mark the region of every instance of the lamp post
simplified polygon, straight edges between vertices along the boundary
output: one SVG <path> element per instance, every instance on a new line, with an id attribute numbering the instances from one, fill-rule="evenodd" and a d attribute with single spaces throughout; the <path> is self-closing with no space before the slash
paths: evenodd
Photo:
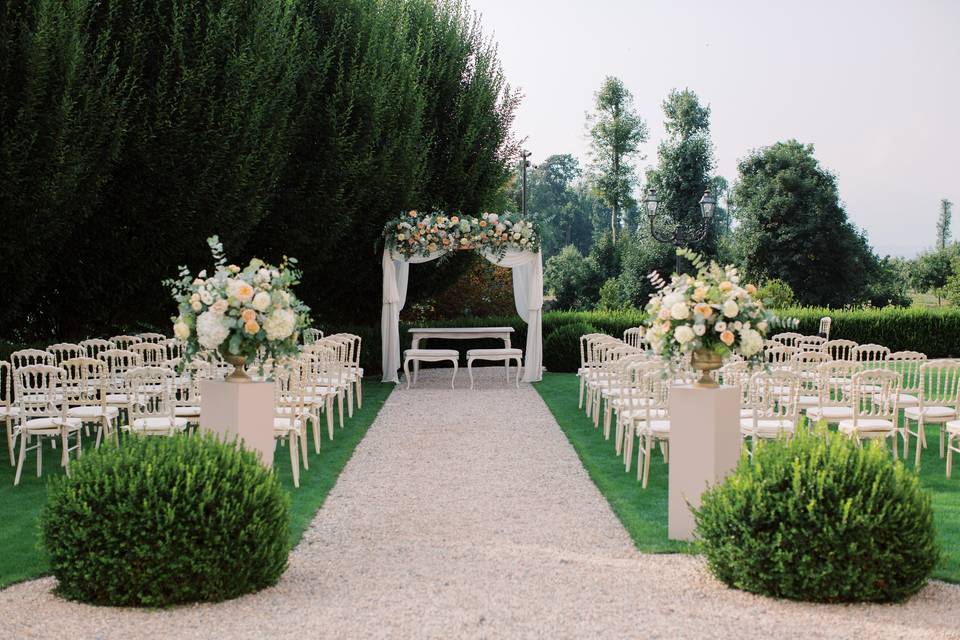
<path id="1" fill-rule="evenodd" d="M 658 199 L 655 190 L 650 189 L 645 200 L 645 205 L 649 220 L 651 234 L 653 238 L 660 242 L 669 243 L 678 248 L 702 241 L 706 237 L 716 204 L 716 199 L 707 188 L 699 202 L 702 216 L 699 225 L 689 229 L 684 229 L 677 221 L 673 226 L 670 234 L 664 235 L 658 232 L 655 224 L 658 217 L 666 217 L 662 211 L 658 213 Z M 676 255 L 676 272 L 680 273 L 680 256 Z"/>
<path id="2" fill-rule="evenodd" d="M 522 196 L 521 210 L 523 219 L 526 219 L 527 209 L 527 170 L 531 165 L 528 159 L 532 154 L 526 150 L 522 150 L 520 154 L 522 174 L 522 184 L 521 188 L 522 192 L 521 196 Z"/>

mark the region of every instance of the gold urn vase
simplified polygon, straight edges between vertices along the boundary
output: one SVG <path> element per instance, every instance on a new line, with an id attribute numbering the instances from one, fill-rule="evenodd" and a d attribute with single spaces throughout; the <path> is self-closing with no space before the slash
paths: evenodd
<path id="1" fill-rule="evenodd" d="M 225 379 L 226 382 L 237 383 L 248 383 L 252 382 L 251 378 L 245 372 L 246 360 L 244 356 L 229 354 L 223 354 L 224 360 L 233 366 L 234 370 Z"/>
<path id="2" fill-rule="evenodd" d="M 701 348 L 693 351 L 691 362 L 693 368 L 701 373 L 700 378 L 693 383 L 693 387 L 704 388 L 716 388 L 720 385 L 709 375 L 711 371 L 718 369 L 722 366 L 722 359 L 720 354 L 708 349 Z"/>

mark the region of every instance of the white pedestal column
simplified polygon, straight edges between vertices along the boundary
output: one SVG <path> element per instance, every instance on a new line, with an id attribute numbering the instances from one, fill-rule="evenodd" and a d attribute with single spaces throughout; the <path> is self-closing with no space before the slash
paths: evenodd
<path id="1" fill-rule="evenodd" d="M 268 468 L 272 467 L 273 455 L 275 445 L 273 428 L 274 410 L 274 384 L 269 382 L 235 383 L 216 381 L 201 382 L 201 401 L 200 428 L 205 431 L 216 433 L 221 440 L 230 441 L 242 440 L 245 448 L 255 452 L 259 455 L 261 463 Z"/>
<path id="2" fill-rule="evenodd" d="M 741 443 L 739 429 L 740 392 L 735 387 L 697 388 L 690 386 L 678 386 L 671 389 L 670 408 L 668 530 L 668 538 L 675 540 L 692 540 L 695 527 L 693 515 L 688 504 L 699 508 L 701 495 L 707 487 L 722 479 L 734 469 L 739 459 Z"/>

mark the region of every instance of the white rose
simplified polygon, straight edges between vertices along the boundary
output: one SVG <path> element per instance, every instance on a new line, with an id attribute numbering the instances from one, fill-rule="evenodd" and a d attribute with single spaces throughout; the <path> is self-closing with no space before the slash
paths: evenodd
<path id="1" fill-rule="evenodd" d="M 202 308 L 202 303 L 198 300 L 196 300 L 191 303 L 191 307 L 194 311 L 199 312 Z"/>
<path id="2" fill-rule="evenodd" d="M 743 324 L 739 321 L 737 321 L 732 324 L 732 329 L 736 331 L 740 330 Z"/>
<path id="3" fill-rule="evenodd" d="M 203 288 L 200 292 L 199 297 L 202 303 L 209 306 L 213 303 L 213 297 L 209 290 Z"/>
<path id="4" fill-rule="evenodd" d="M 677 342 L 684 345 L 694 339 L 694 332 L 688 325 L 680 325 L 674 331 L 674 336 Z"/>
<path id="5" fill-rule="evenodd" d="M 678 302 L 671 306 L 670 310 L 670 314 L 673 319 L 678 320 L 683 320 L 689 318 L 689 308 L 684 302 Z"/>
<path id="6" fill-rule="evenodd" d="M 718 333 L 722 333 L 723 331 L 727 330 L 727 326 L 726 322 L 722 321 L 720 321 L 715 324 L 715 329 Z"/>
<path id="7" fill-rule="evenodd" d="M 696 336 L 703 336 L 706 331 L 706 326 L 703 324 L 694 324 L 693 330 Z"/>
<path id="8" fill-rule="evenodd" d="M 739 307 L 735 301 L 731 299 L 726 301 L 723 305 L 723 313 L 725 317 L 731 318 L 736 317 L 739 312 Z"/>
<path id="9" fill-rule="evenodd" d="M 765 321 L 761 321 L 757 323 L 757 329 L 761 332 L 766 332 L 768 327 L 768 323 Z"/>
<path id="10" fill-rule="evenodd" d="M 757 353 L 763 348 L 763 339 L 757 331 L 749 329 L 741 333 L 740 344 L 740 351 L 743 356 L 748 357 Z"/>
<path id="11" fill-rule="evenodd" d="M 181 340 L 186 340 L 190 335 L 190 329 L 183 321 L 179 321 L 175 323 L 173 329 L 175 337 Z"/>
<path id="12" fill-rule="evenodd" d="M 271 303 L 271 296 L 263 290 L 255 295 L 252 301 L 252 306 L 259 311 L 264 311 L 268 309 Z"/>
<path id="13" fill-rule="evenodd" d="M 268 340 L 283 340 L 289 337 L 293 333 L 296 323 L 296 315 L 292 309 L 279 309 L 269 315 L 262 325 Z"/>

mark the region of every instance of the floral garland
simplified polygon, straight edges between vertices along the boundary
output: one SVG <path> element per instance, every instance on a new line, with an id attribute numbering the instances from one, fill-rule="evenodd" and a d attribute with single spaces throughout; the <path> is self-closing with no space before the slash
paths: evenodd
<path id="1" fill-rule="evenodd" d="M 165 281 L 178 308 L 178 316 L 172 318 L 174 335 L 185 343 L 183 362 L 189 362 L 198 352 L 214 349 L 224 356 L 242 356 L 249 365 L 261 350 L 266 356 L 275 358 L 298 353 L 297 338 L 301 330 L 309 324 L 309 308 L 296 297 L 291 288 L 299 282 L 300 272 L 294 267 L 296 260 L 288 257 L 278 266 L 272 266 L 254 257 L 243 270 L 238 265 L 227 264 L 222 245 L 215 235 L 207 240 L 214 259 L 214 273 L 209 277 L 205 269 L 193 277 L 186 267 L 181 267 L 179 278 Z"/>
<path id="2" fill-rule="evenodd" d="M 763 358 L 762 348 L 768 331 L 782 323 L 756 297 L 757 289 L 753 284 L 741 285 L 738 271 L 734 266 L 721 267 L 715 262 L 707 263 L 700 255 L 680 248 L 677 253 L 689 259 L 697 270 L 697 274 L 674 274 L 668 284 L 655 272 L 649 276 L 657 290 L 645 308 L 649 314 L 646 335 L 654 351 L 665 358 L 704 349 L 723 355 L 735 352 L 748 360 L 759 360 Z"/>
<path id="3" fill-rule="evenodd" d="M 449 252 L 459 250 L 471 250 L 490 253 L 502 259 L 508 249 L 535 252 L 540 249 L 540 238 L 531 222 L 523 220 L 511 213 L 498 214 L 485 212 L 479 218 L 454 214 L 448 215 L 442 212 L 422 213 L 412 210 L 385 224 L 383 235 L 386 245 L 395 254 L 408 258 L 416 256 L 428 257 L 439 252 Z"/>

